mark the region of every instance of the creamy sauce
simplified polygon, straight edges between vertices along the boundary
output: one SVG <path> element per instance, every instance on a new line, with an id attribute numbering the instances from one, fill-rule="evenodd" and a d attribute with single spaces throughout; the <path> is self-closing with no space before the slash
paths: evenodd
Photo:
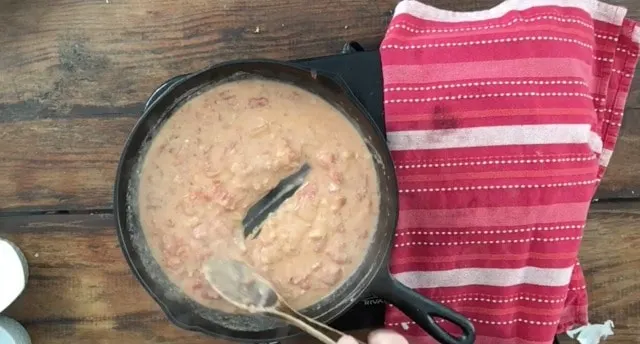
<path id="1" fill-rule="evenodd" d="M 357 131 L 338 110 L 319 97 L 292 85 L 261 79 L 249 79 L 226 83 L 210 88 L 186 102 L 166 122 L 153 140 L 143 163 L 139 188 L 139 212 L 143 231 L 154 256 L 170 279 L 190 297 L 203 305 L 229 312 L 233 311 L 207 283 L 202 272 L 202 264 L 212 256 L 242 260 L 255 268 L 269 280 L 288 303 L 299 309 L 314 304 L 337 288 L 361 264 L 376 224 L 380 199 L 372 156 Z M 250 207 L 276 185 L 282 179 L 298 170 L 305 161 L 312 167 L 303 185 L 273 213 L 266 219 L 257 238 L 244 240 L 241 221 Z"/>

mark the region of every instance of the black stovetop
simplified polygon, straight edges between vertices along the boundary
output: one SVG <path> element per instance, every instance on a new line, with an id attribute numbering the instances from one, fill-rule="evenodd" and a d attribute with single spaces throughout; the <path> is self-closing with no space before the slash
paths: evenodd
<path id="1" fill-rule="evenodd" d="M 346 43 L 340 54 L 329 56 L 291 61 L 304 67 L 320 72 L 333 74 L 342 78 L 354 94 L 367 109 L 375 122 L 384 133 L 384 128 L 382 90 L 382 76 L 380 56 L 377 50 L 373 51 L 365 51 L 357 42 Z M 344 331 L 369 328 L 380 328 L 383 324 L 384 320 L 385 302 L 372 295 L 365 295 L 361 301 L 355 305 L 346 313 L 331 323 L 332 327 Z M 179 75 L 169 80 L 162 85 L 151 95 L 146 104 L 145 108 L 149 106 L 158 96 L 174 83 L 186 77 L 188 75 Z"/>

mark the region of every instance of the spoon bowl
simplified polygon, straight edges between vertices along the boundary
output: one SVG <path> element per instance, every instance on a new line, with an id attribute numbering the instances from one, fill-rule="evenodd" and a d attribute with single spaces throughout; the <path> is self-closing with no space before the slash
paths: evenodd
<path id="1" fill-rule="evenodd" d="M 239 308 L 255 312 L 258 312 L 266 308 L 274 308 L 278 306 L 279 302 L 279 296 L 275 291 L 271 284 L 254 270 L 244 263 L 237 260 L 226 260 L 211 259 L 205 266 L 205 277 L 211 286 L 227 301 Z"/>

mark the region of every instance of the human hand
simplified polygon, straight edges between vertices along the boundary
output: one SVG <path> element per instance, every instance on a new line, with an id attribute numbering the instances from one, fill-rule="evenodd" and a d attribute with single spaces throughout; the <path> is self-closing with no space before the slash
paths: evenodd
<path id="1" fill-rule="evenodd" d="M 370 333 L 368 337 L 368 344 L 408 344 L 407 339 L 397 333 L 390 330 L 377 330 Z M 343 336 L 336 344 L 359 344 L 353 337 L 349 336 Z"/>

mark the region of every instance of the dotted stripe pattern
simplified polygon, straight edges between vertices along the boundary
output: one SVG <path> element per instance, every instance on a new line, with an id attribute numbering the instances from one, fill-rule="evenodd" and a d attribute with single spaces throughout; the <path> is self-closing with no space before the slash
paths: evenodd
<path id="1" fill-rule="evenodd" d="M 498 296 L 490 294 L 482 293 L 464 293 L 460 294 L 452 295 L 448 297 L 444 297 L 443 299 L 452 299 L 466 297 L 472 297 L 491 298 L 495 299 L 496 298 L 512 298 L 519 297 L 540 298 L 542 299 L 550 297 L 547 295 L 535 294 L 524 292 L 519 292 L 509 295 L 511 296 Z M 557 299 L 562 299 L 561 297 Z"/>
<path id="2" fill-rule="evenodd" d="M 507 97 L 582 97 L 590 100 L 594 100 L 594 98 L 591 94 L 586 93 L 572 92 L 506 92 L 504 93 L 494 93 L 472 94 L 462 94 L 451 96 L 432 97 L 424 98 L 411 98 L 389 99 L 384 101 L 385 104 L 402 103 L 420 103 L 437 101 L 448 100 L 480 99 L 484 98 Z M 600 101 L 599 97 L 595 100 Z"/>
<path id="3" fill-rule="evenodd" d="M 529 154 L 518 154 L 516 155 L 493 155 L 479 156 L 459 157 L 437 158 L 426 160 L 407 160 L 405 161 L 418 164 L 421 163 L 428 163 L 437 161 L 441 162 L 454 161 L 469 161 L 491 159 L 510 159 L 533 158 L 543 158 L 539 155 Z M 584 157 L 594 157 L 593 153 L 584 154 L 574 153 L 561 153 L 557 154 L 545 154 L 544 157 L 575 157 L 579 158 Z"/>
<path id="4" fill-rule="evenodd" d="M 623 124 L 620 122 L 616 122 L 606 119 L 604 119 L 603 122 L 611 125 L 620 127 Z"/>
<path id="5" fill-rule="evenodd" d="M 517 18 L 506 24 L 490 25 L 482 27 L 453 28 L 451 29 L 418 29 L 414 28 L 411 24 L 406 23 L 402 24 L 395 24 L 390 26 L 389 30 L 402 29 L 414 33 L 422 34 L 425 33 L 442 33 L 471 31 L 486 30 L 496 28 L 505 28 L 519 22 L 525 22 L 523 23 L 533 22 L 538 20 L 542 20 L 543 18 L 529 19 L 521 19 Z M 600 39 L 609 40 L 614 42 L 618 42 L 618 37 L 610 35 L 594 34 L 595 37 Z M 546 16 L 544 19 L 560 19 L 557 21 L 570 22 L 569 20 L 564 20 L 558 17 L 552 18 L 550 16 Z M 576 23 L 579 21 L 571 21 Z"/>
<path id="6" fill-rule="evenodd" d="M 584 229 L 585 225 L 560 225 L 556 226 L 550 226 L 530 227 L 514 229 L 496 230 L 461 231 L 409 231 L 396 233 L 396 237 L 411 235 L 453 235 L 457 236 L 462 235 L 477 235 L 482 234 L 486 235 L 491 234 L 508 234 L 529 232 L 538 231 L 550 231 L 561 230 Z"/>
<path id="7" fill-rule="evenodd" d="M 639 54 L 635 53 L 629 49 L 621 48 L 616 48 L 616 51 L 621 52 L 625 54 L 630 56 L 631 57 L 638 57 L 638 55 Z"/>
<path id="8" fill-rule="evenodd" d="M 597 61 L 601 61 L 611 63 L 615 60 L 611 58 L 600 57 L 594 56 L 592 58 Z"/>
<path id="9" fill-rule="evenodd" d="M 536 242 L 560 242 L 581 240 L 583 236 L 572 236 L 568 237 L 546 238 L 532 238 L 516 239 L 494 240 L 463 241 L 455 242 L 421 242 L 417 241 L 404 243 L 395 244 L 394 247 L 397 248 L 417 246 L 450 246 L 473 245 L 502 244 L 514 244 Z"/>
<path id="10" fill-rule="evenodd" d="M 597 112 L 603 112 L 612 113 L 614 115 L 619 116 L 623 116 L 623 112 L 621 111 L 616 111 L 612 109 L 599 108 L 601 109 L 596 109 Z"/>
<path id="11" fill-rule="evenodd" d="M 472 161 L 458 162 L 436 163 L 408 164 L 402 164 L 395 166 L 398 169 L 434 168 L 447 167 L 469 166 L 490 165 L 499 165 L 522 164 L 538 164 L 553 163 L 576 162 L 581 162 L 595 160 L 597 156 L 593 155 L 593 156 L 584 157 L 564 158 L 531 159 L 517 159 L 495 160 Z"/>
<path id="12" fill-rule="evenodd" d="M 621 75 L 625 77 L 626 78 L 631 78 L 633 75 L 624 71 L 617 69 L 613 68 L 615 69 L 612 69 L 613 72 Z"/>
<path id="13" fill-rule="evenodd" d="M 497 303 L 511 303 L 519 301 L 527 301 L 552 304 L 565 302 L 565 299 L 558 299 L 552 300 L 531 298 L 527 297 L 518 297 L 502 300 L 497 300 L 485 298 L 464 298 L 448 300 L 439 300 L 439 302 L 444 303 L 452 303 L 472 301 L 478 302 Z"/>
<path id="14" fill-rule="evenodd" d="M 502 321 L 492 321 L 473 318 L 468 318 L 470 321 L 481 324 L 500 325 L 509 325 L 517 323 L 522 323 L 534 325 L 545 326 L 557 326 L 560 320 L 551 322 L 542 321 L 538 321 L 520 318 L 516 318 L 512 320 Z M 386 326 L 399 327 L 397 326 L 403 327 L 411 325 L 412 326 L 416 325 L 416 323 L 412 321 L 407 322 L 397 322 L 393 323 L 391 322 L 385 323 Z M 439 322 L 443 322 L 443 320 Z"/>
<path id="15" fill-rule="evenodd" d="M 573 182 L 538 184 L 523 184 L 501 185 L 491 185 L 469 186 L 434 188 L 426 188 L 404 189 L 399 190 L 400 193 L 412 193 L 435 192 L 448 192 L 463 191 L 486 190 L 509 189 L 544 188 L 565 187 L 569 187 L 594 184 L 599 183 L 599 179 L 593 179 L 591 180 Z"/>
<path id="16" fill-rule="evenodd" d="M 570 38 L 550 36 L 526 36 L 524 37 L 511 37 L 496 39 L 478 40 L 474 41 L 456 42 L 435 43 L 423 44 L 411 44 L 407 45 L 393 44 L 387 44 L 381 45 L 380 49 L 398 49 L 402 50 L 435 48 L 448 47 L 469 46 L 502 43 L 522 42 L 529 41 L 555 41 L 575 44 L 593 50 L 592 45 L 576 39 Z"/>
<path id="17" fill-rule="evenodd" d="M 571 23 L 580 25 L 593 30 L 593 25 L 576 16 L 566 17 L 560 17 L 547 13 L 531 17 L 525 18 L 515 18 L 506 23 L 480 26 L 474 26 L 459 28 L 431 29 L 421 29 L 418 27 L 409 23 L 391 25 L 388 30 L 400 29 L 404 29 L 410 32 L 417 33 L 443 33 L 460 32 L 479 31 L 500 28 L 505 28 L 513 25 L 517 23 L 529 23 L 544 20 L 551 20 L 563 23 Z"/>
<path id="18" fill-rule="evenodd" d="M 382 89 L 385 93 L 390 92 L 419 91 L 427 91 L 437 89 L 462 88 L 465 87 L 490 86 L 501 85 L 581 85 L 587 87 L 589 86 L 586 82 L 578 80 L 547 80 L 543 81 L 535 80 L 520 80 L 516 81 L 484 81 L 463 83 L 447 84 L 442 84 L 431 86 L 409 87 L 390 87 Z"/>

